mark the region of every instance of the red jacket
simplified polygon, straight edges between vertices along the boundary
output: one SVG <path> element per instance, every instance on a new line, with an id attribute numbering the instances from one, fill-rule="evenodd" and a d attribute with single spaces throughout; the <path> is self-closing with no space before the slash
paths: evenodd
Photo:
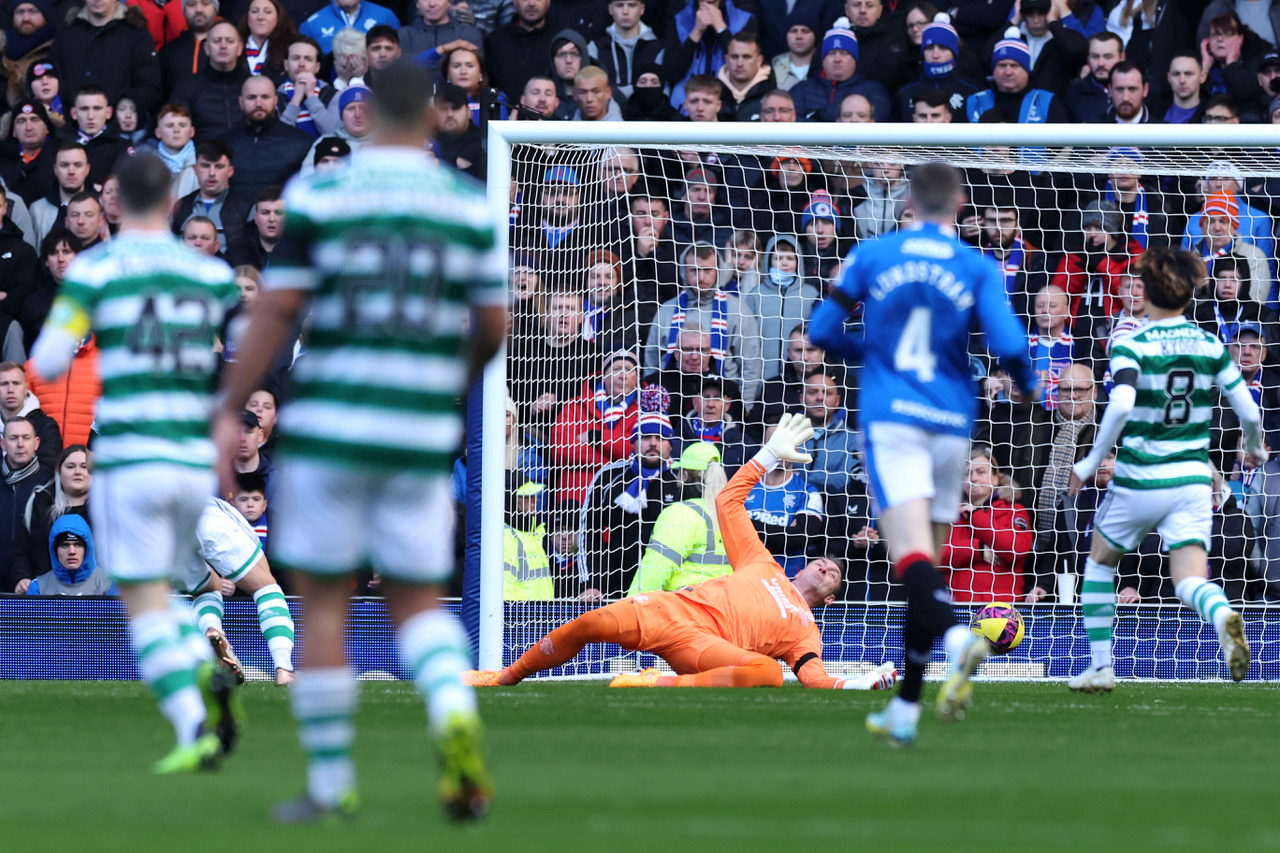
<path id="1" fill-rule="evenodd" d="M 1103 298 L 1105 315 L 1112 316 L 1122 307 L 1116 298 L 1118 294 L 1119 278 L 1136 258 L 1145 251 L 1141 244 L 1131 238 L 1123 253 L 1106 255 L 1100 263 L 1096 273 L 1086 271 L 1084 256 L 1078 253 L 1067 253 L 1054 273 L 1050 283 L 1065 290 L 1071 298 L 1071 315 L 1073 319 L 1078 315 L 1080 296 L 1087 291 L 1091 277 L 1096 274 L 1105 280 L 1106 286 Z"/>
<path id="2" fill-rule="evenodd" d="M 41 410 L 54 419 L 61 432 L 64 447 L 75 444 L 87 445 L 99 400 L 102 394 L 102 385 L 99 369 L 99 352 L 94 338 L 90 336 L 89 341 L 78 350 L 66 374 L 56 380 L 46 380 L 38 375 L 32 362 L 25 364 L 29 388 L 39 400 Z"/>
<path id="3" fill-rule="evenodd" d="M 553 463 L 559 467 L 556 500 L 582 502 L 593 476 L 604 465 L 627 457 L 632 453 L 631 435 L 639 416 L 639 395 L 614 424 L 606 425 L 595 403 L 595 390 L 598 380 L 592 379 L 584 385 L 583 393 L 563 406 L 551 430 L 550 455 Z M 594 433 L 586 442 L 581 439 L 583 433 Z"/>
<path id="4" fill-rule="evenodd" d="M 1023 562 L 1032 549 L 1035 535 L 1031 528 L 1029 514 L 1021 505 L 997 499 L 960 517 L 952 526 L 940 560 L 943 570 L 947 575 L 954 602 L 1016 601 L 1024 589 L 1022 573 Z M 990 549 L 995 555 L 994 563 L 986 562 L 984 549 Z"/>
<path id="5" fill-rule="evenodd" d="M 157 51 L 187 28 L 187 24 L 183 11 L 183 3 L 170 0 L 162 5 L 157 4 L 154 0 L 126 0 L 127 5 L 137 8 L 145 16 L 148 31 L 152 36 Z"/>

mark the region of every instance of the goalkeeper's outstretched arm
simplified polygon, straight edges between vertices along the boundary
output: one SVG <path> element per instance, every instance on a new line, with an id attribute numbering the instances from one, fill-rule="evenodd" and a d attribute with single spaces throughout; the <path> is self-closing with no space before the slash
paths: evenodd
<path id="1" fill-rule="evenodd" d="M 798 448 L 813 437 L 814 431 L 809 420 L 799 415 L 784 414 L 780 419 L 770 440 L 750 461 L 739 470 L 720 493 L 715 502 L 721 534 L 731 566 L 736 570 L 757 559 L 773 561 L 773 557 L 761 540 L 744 506 L 747 496 L 763 475 L 774 468 L 784 459 L 807 464 L 813 458 Z"/>

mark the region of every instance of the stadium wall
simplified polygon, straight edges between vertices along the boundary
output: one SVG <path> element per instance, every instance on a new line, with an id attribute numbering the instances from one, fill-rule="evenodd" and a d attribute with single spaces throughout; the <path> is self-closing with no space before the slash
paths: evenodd
<path id="1" fill-rule="evenodd" d="M 127 634 L 123 604 L 113 598 L 55 598 L 0 596 L 0 679 L 133 680 L 138 678 Z M 1122 678 L 1173 680 L 1227 679 L 1213 632 L 1187 611 L 1170 607 L 1118 607 L 1115 643 L 1117 675 Z M 1072 675 L 1073 662 L 1087 658 L 1088 646 L 1077 607 L 1023 605 L 1027 636 L 1016 650 L 985 665 L 984 677 L 1025 680 L 1062 679 Z M 824 658 L 832 672 L 855 673 L 880 663 L 886 649 L 901 655 L 903 607 L 896 605 L 841 603 L 825 607 L 818 615 L 823 628 Z M 395 635 L 382 599 L 359 599 L 351 601 L 347 645 L 354 670 L 365 680 L 405 679 L 395 648 Z M 252 601 L 230 600 L 225 605 L 224 625 L 252 680 L 269 680 L 275 670 L 259 630 L 256 609 Z M 583 604 L 545 603 L 506 606 L 508 624 L 521 627 L 510 635 L 502 656 L 506 664 L 547 631 L 583 612 Z M 1246 632 L 1254 654 L 1249 681 L 1280 681 L 1280 608 L 1260 607 L 1244 611 Z M 574 674 L 603 676 L 618 670 L 657 664 L 653 655 L 628 653 L 616 647 L 592 645 L 574 662 Z M 299 600 L 289 601 L 302 642 L 306 630 Z M 448 600 L 446 609 L 456 613 L 461 603 Z M 539 677 L 565 675 L 565 670 L 553 670 Z M 973 608 L 956 608 L 967 618 Z"/>

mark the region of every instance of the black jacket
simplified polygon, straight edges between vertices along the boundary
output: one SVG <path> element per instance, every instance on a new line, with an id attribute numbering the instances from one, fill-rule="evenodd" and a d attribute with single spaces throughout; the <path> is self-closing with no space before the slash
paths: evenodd
<path id="1" fill-rule="evenodd" d="M 901 21 L 895 16 L 884 13 L 875 24 L 869 27 L 853 27 L 858 44 L 857 72 L 865 78 L 879 83 L 889 92 L 895 91 L 901 86 L 904 70 L 916 53 L 915 49 L 906 39 Z M 819 49 L 823 37 L 819 34 Z"/>
<path id="2" fill-rule="evenodd" d="M 645 493 L 647 500 L 638 516 L 623 509 L 616 501 L 639 476 L 631 468 L 631 458 L 605 466 L 597 473 L 590 485 L 583 505 L 579 538 L 579 559 L 584 562 L 588 578 L 587 586 L 597 589 L 607 597 L 618 598 L 625 595 L 641 559 L 644 545 L 648 542 L 656 519 L 665 506 L 683 499 L 683 491 L 674 471 L 665 471 L 649 480 Z"/>
<path id="3" fill-rule="evenodd" d="M 168 99 L 179 84 L 199 71 L 203 71 L 209 67 L 209 58 L 202 46 L 197 44 L 195 36 L 189 30 L 185 30 L 159 50 L 158 59 L 161 69 L 163 89 Z"/>
<path id="4" fill-rule="evenodd" d="M 97 136 L 81 144 L 85 146 L 90 168 L 87 185 L 101 186 L 113 171 L 119 159 L 129 154 L 132 149 L 132 145 L 119 137 L 113 122 Z M 73 121 L 69 120 L 59 134 L 61 140 L 78 141 L 78 132 Z"/>
<path id="5" fill-rule="evenodd" d="M 219 71 L 208 67 L 178 84 L 171 96 L 171 100 L 185 104 L 191 109 L 197 144 L 219 136 L 243 121 L 239 100 L 242 84 L 250 75 L 247 65 L 241 61 L 233 71 Z"/>
<path id="6" fill-rule="evenodd" d="M 37 254 L 26 242 L 21 232 L 11 220 L 6 218 L 0 226 L 0 293 L 5 294 L 0 300 L 0 312 L 10 318 L 21 322 L 25 315 L 27 299 L 37 290 L 39 283 L 39 271 Z"/>
<path id="7" fill-rule="evenodd" d="M 549 19 L 538 30 L 530 31 L 521 28 L 514 20 L 494 30 L 486 39 L 484 47 L 491 85 L 504 92 L 513 104 L 518 102 L 529 77 L 549 73 L 548 59 L 551 42 L 558 30 Z"/>
<path id="8" fill-rule="evenodd" d="M 487 159 L 483 146 L 484 136 L 477 124 L 468 123 L 461 134 L 449 135 L 440 132 L 436 135 L 441 161 L 453 166 L 482 181 L 485 180 Z M 468 166 L 458 163 L 459 158 L 467 162 Z"/>
<path id="9" fill-rule="evenodd" d="M 114 104 L 122 97 L 130 97 L 142 114 L 153 114 L 161 102 L 161 72 L 155 46 L 140 12 L 123 6 L 120 15 L 101 27 L 95 27 L 86 18 L 78 17 L 55 37 L 48 58 L 59 71 L 64 103 L 68 101 L 79 87 L 87 83 L 97 84 L 106 91 L 109 102 Z"/>
<path id="10" fill-rule="evenodd" d="M 58 144 L 52 135 L 45 143 L 36 157 L 29 163 L 24 162 L 17 139 L 9 139 L 0 145 L 0 176 L 9 192 L 18 194 L 28 206 L 45 196 L 57 187 L 53 168 Z"/>
<path id="11" fill-rule="evenodd" d="M 0 475 L 0 554 L 10 554 L 19 529 L 23 527 L 23 515 L 27 502 L 36 488 L 49 480 L 36 465 L 33 465 L 29 474 L 11 485 Z M 5 584 L 5 592 L 12 592 L 18 578 L 13 578 Z M 9 470 L 6 463 L 0 470 L 1 474 L 8 474 Z M 10 567 L 6 566 L 6 575 L 11 571 Z"/>
<path id="12" fill-rule="evenodd" d="M 269 186 L 281 186 L 297 172 L 315 141 L 310 134 L 283 123 L 275 115 L 260 125 L 253 125 L 243 120 L 218 137 L 233 147 L 235 172 L 231 180 L 232 188 L 254 203 L 260 191 Z"/>
<path id="13" fill-rule="evenodd" d="M 233 187 L 227 191 L 219 213 L 222 229 L 220 233 L 227 249 L 242 245 L 247 224 L 254 203 Z M 172 229 L 175 234 L 181 234 L 184 225 L 196 210 L 196 204 L 200 194 L 198 189 L 179 200 L 173 209 Z"/>

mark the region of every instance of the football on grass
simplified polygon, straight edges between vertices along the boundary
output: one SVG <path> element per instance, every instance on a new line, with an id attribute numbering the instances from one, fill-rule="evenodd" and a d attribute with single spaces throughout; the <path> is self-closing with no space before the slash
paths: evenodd
<path id="1" fill-rule="evenodd" d="M 1018 646 L 1023 639 L 1025 629 L 1022 617 L 1014 606 L 1007 603 L 997 602 L 985 606 L 976 612 L 971 621 L 970 628 L 974 633 L 987 639 L 991 645 L 993 655 L 1005 654 Z"/>

